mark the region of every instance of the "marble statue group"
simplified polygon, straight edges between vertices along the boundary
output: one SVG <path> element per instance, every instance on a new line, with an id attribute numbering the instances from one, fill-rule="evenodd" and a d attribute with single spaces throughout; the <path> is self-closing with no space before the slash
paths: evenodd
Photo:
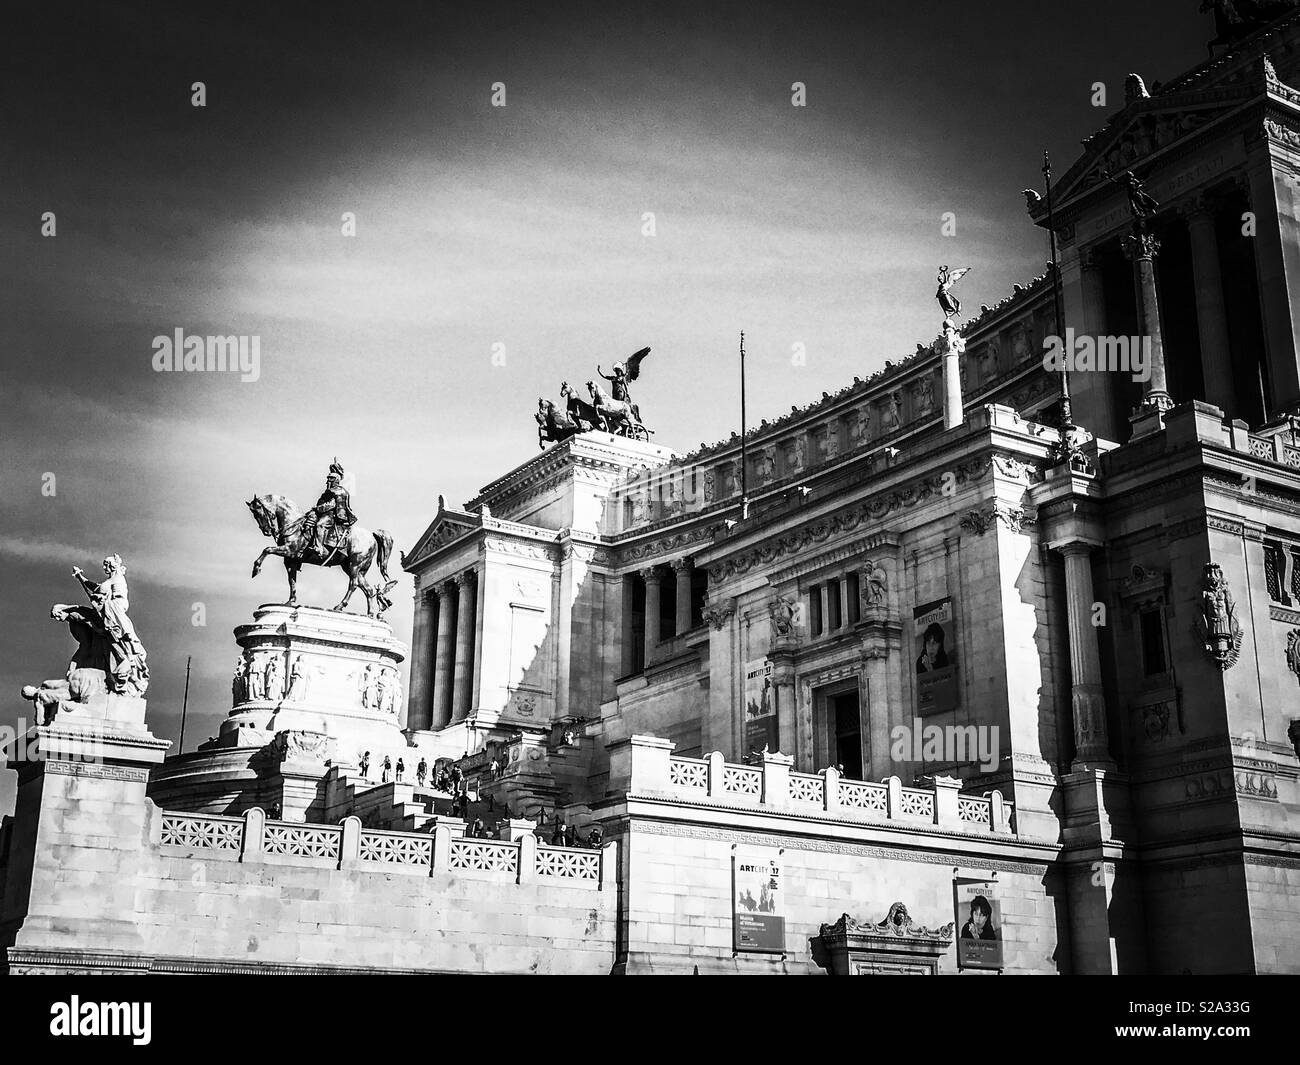
<path id="1" fill-rule="evenodd" d="M 35 704 L 40 724 L 49 724 L 60 711 L 73 711 L 106 701 L 107 694 L 138 699 L 145 694 L 149 683 L 148 656 L 129 616 L 129 598 L 125 563 L 116 553 L 103 558 L 102 565 L 106 579 L 101 582 L 91 581 L 78 566 L 71 571 L 90 601 L 86 604 L 55 604 L 50 610 L 50 619 L 66 624 L 77 646 L 64 677 L 22 687 L 22 696 Z"/>

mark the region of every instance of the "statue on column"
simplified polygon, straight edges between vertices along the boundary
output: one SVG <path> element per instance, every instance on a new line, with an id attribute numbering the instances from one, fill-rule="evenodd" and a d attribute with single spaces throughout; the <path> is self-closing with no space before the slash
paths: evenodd
<path id="1" fill-rule="evenodd" d="M 938 286 L 936 297 L 943 311 L 945 318 L 961 317 L 961 304 L 952 291 L 957 282 L 972 269 L 968 266 L 950 270 L 949 266 L 942 265 L 937 276 Z"/>

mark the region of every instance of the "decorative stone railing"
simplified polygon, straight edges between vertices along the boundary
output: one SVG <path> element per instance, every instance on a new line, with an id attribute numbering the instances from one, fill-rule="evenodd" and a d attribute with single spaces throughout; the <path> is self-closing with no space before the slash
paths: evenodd
<path id="1" fill-rule="evenodd" d="M 906 825 L 931 825 L 955 832 L 1014 834 L 1012 805 L 997 790 L 986 796 L 962 795 L 960 780 L 937 776 L 928 788 L 904 787 L 897 776 L 880 783 L 844 779 L 834 767 L 815 774 L 791 772 L 792 758 L 779 754 L 764 754 L 761 766 L 728 764 L 718 751 L 703 759 L 673 756 L 673 742 L 647 736 L 635 736 L 611 747 L 611 779 L 624 779 L 630 797 L 666 797 L 698 803 L 786 814 L 819 815 L 845 821 L 890 822 Z"/>
<path id="2" fill-rule="evenodd" d="M 1282 435 L 1264 437 L 1253 434 L 1247 434 L 1247 447 L 1250 454 L 1254 457 L 1300 469 L 1300 450 L 1284 439 Z"/>
<path id="3" fill-rule="evenodd" d="M 240 817 L 162 811 L 154 823 L 154 843 L 164 853 L 207 859 L 405 873 L 428 876 L 436 872 L 527 882 L 543 881 L 601 890 L 613 873 L 615 863 L 605 855 L 612 842 L 597 850 L 540 845 L 532 832 L 519 827 L 530 823 L 512 823 L 515 839 L 505 840 L 465 838 L 463 822 L 443 818 L 430 834 L 363 829 L 357 817 L 346 817 L 338 827 L 266 820 L 263 810 L 253 808 Z"/>

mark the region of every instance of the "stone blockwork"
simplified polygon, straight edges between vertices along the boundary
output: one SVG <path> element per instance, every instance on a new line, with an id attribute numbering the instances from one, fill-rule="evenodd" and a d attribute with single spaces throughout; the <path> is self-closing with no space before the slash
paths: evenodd
<path id="1" fill-rule="evenodd" d="M 235 818 L 165 812 L 145 797 L 145 771 L 133 767 L 34 762 L 23 767 L 6 864 L 0 930 L 10 972 L 109 971 L 385 971 L 606 973 L 613 963 L 616 903 L 613 874 L 615 844 L 601 851 L 540 847 L 529 834 L 513 841 L 466 840 L 445 824 L 426 834 L 365 831 L 354 817 L 337 827 L 265 821 L 260 809 Z"/>

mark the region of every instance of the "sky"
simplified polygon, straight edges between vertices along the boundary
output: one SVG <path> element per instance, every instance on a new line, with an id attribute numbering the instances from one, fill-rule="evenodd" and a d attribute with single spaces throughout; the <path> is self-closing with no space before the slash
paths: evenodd
<path id="1" fill-rule="evenodd" d="M 126 560 L 134 624 L 150 654 L 149 725 L 157 736 L 178 740 L 187 657 L 192 657 L 185 750 L 212 735 L 229 709 L 235 626 L 287 592 L 277 559 L 251 580 L 250 565 L 265 544 L 243 501 L 279 491 L 309 507 L 335 455 L 348 471 L 358 518 L 408 550 L 435 514 L 439 493 L 455 506 L 536 453 L 536 399 L 650 345 L 634 395 L 657 442 L 684 452 L 739 429 L 737 334 L 745 329 L 750 419 L 778 416 L 906 355 L 938 330 L 934 275 L 940 263 L 972 265 L 960 294 L 971 306 L 994 302 L 1043 269 L 1046 239 L 1027 220 L 1021 188 L 1041 186 L 1041 152 L 1050 148 L 1059 177 L 1079 155 L 1079 142 L 1122 106 L 1125 74 L 1165 81 L 1201 60 L 1214 27 L 1195 0 L 887 4 L 877 3 L 540 3 L 530 10 L 475 4 L 91 4 L 7 4 L 0 100 L 0 694 L 0 727 L 31 720 L 19 687 L 64 674 L 72 644 L 48 606 L 82 600 L 71 567 L 95 574 L 112 551 Z M 188 334 L 258 337 L 260 374 L 156 372 L 154 337 Z M 339 570 L 303 572 L 301 601 L 332 606 L 346 586 Z M 410 641 L 412 582 L 402 573 L 388 620 Z M 0 769 L 0 813 L 11 808 L 15 773 Z M 1096 82 L 1107 87 L 1107 107 L 1093 106 Z"/>

